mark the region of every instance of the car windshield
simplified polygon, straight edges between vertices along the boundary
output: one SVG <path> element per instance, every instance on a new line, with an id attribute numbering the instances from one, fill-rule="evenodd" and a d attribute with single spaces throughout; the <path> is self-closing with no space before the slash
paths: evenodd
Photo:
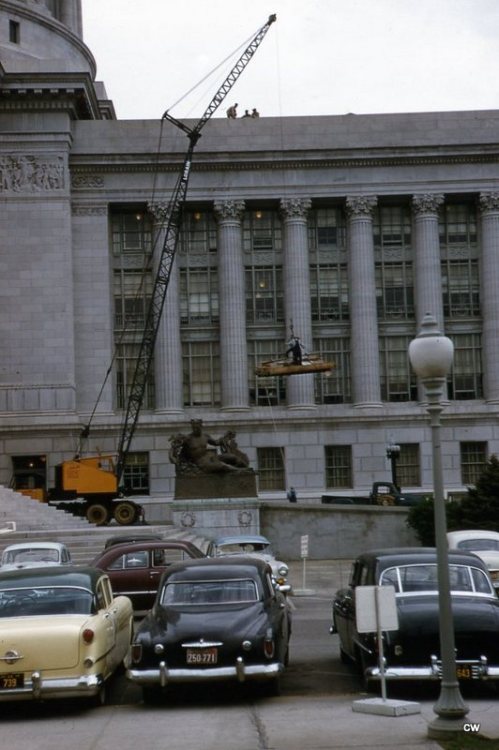
<path id="1" fill-rule="evenodd" d="M 437 594 L 438 586 L 437 565 L 436 564 L 417 564 L 393 567 L 382 571 L 380 578 L 380 585 L 393 585 L 396 592 L 398 594 L 429 592 Z M 450 587 L 452 592 L 478 593 L 482 594 L 493 595 L 494 591 L 486 575 L 482 570 L 468 566 L 451 564 L 449 568 Z"/>
<path id="2" fill-rule="evenodd" d="M 463 540 L 458 543 L 457 547 L 464 550 L 471 551 L 499 551 L 499 540 L 492 539 L 488 538 L 478 538 L 473 539 Z"/>
<path id="3" fill-rule="evenodd" d="M 25 587 L 5 589 L 0 589 L 0 618 L 49 615 L 61 614 L 65 615 L 74 614 L 89 615 L 92 611 L 93 596 L 89 590 L 76 587 L 52 586 L 42 587 Z"/>
<path id="4" fill-rule="evenodd" d="M 23 548 L 19 549 L 5 550 L 5 551 L 2 557 L 2 564 L 16 564 L 38 562 L 59 562 L 59 554 L 57 549 L 47 548 Z"/>
<path id="5" fill-rule="evenodd" d="M 216 552 L 217 556 L 237 554 L 250 554 L 256 552 L 260 553 L 264 552 L 271 554 L 270 546 L 268 543 L 254 542 L 235 542 L 233 543 L 221 544 L 217 546 Z"/>
<path id="6" fill-rule="evenodd" d="M 258 598 L 257 587 L 255 581 L 251 579 L 228 579 L 226 580 L 191 581 L 168 582 L 162 591 L 161 604 L 165 606 L 180 605 L 212 605 L 256 602 Z"/>

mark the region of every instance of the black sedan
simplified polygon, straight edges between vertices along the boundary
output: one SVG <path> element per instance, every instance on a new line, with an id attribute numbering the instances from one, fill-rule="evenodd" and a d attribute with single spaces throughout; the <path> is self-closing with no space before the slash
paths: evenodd
<path id="1" fill-rule="evenodd" d="M 247 557 L 232 559 L 215 559 L 193 560 L 171 566 L 163 575 L 154 606 L 140 625 L 133 640 L 127 663 L 127 677 L 142 686 L 145 701 L 156 700 L 166 686 L 177 683 L 198 683 L 232 680 L 236 682 L 261 681 L 266 684 L 267 692 L 278 693 L 279 678 L 287 663 L 291 627 L 289 607 L 285 596 L 274 586 L 271 567 L 263 560 Z"/>
<path id="2" fill-rule="evenodd" d="M 354 562 L 349 586 L 337 592 L 332 605 L 332 633 L 339 633 L 342 661 L 353 661 L 358 667 L 366 683 L 380 679 L 379 659 L 376 634 L 358 632 L 356 622 L 356 589 L 364 585 L 378 586 L 389 585 L 394 587 L 399 629 L 383 632 L 383 653 L 385 661 L 385 675 L 387 680 L 437 680 L 441 678 L 437 570 L 436 550 L 432 548 L 405 548 L 373 551 L 362 555 Z M 449 555 L 449 572 L 455 635 L 457 676 L 460 680 L 499 679 L 499 602 L 485 565 L 475 554 L 451 551 Z"/>

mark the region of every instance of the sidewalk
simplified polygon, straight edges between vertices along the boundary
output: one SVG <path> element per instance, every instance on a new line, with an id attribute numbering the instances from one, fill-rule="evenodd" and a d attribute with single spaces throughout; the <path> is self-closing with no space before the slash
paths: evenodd
<path id="1" fill-rule="evenodd" d="M 360 713 L 352 708 L 354 701 L 377 697 L 382 702 L 381 696 L 360 694 L 326 697 L 322 700 L 316 696 L 309 702 L 304 702 L 304 721 L 314 723 L 314 748 L 372 750 L 436 750 L 442 747 L 437 741 L 428 738 L 428 724 L 436 718 L 433 708 L 436 699 L 418 701 L 422 712 L 408 715 L 388 716 L 369 713 Z M 348 583 L 352 561 L 344 560 L 307 560 L 303 569 L 303 561 L 293 561 L 289 563 L 290 572 L 289 577 L 297 596 L 312 596 L 332 600 L 335 591 Z M 498 700 L 492 691 L 486 698 L 465 696 L 465 701 L 470 710 L 463 721 L 463 743 L 470 735 L 477 734 L 470 725 L 479 725 L 479 737 L 492 741 L 483 743 L 484 749 L 499 749 L 499 719 Z M 288 750 L 295 750 L 295 746 L 291 743 Z M 390 693 L 388 683 L 388 701 Z M 480 696 L 480 689 L 475 692 Z"/>

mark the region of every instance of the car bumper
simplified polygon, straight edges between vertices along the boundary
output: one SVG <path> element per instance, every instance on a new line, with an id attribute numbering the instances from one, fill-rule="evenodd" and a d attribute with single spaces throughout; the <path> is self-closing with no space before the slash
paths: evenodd
<path id="1" fill-rule="evenodd" d="M 45 700 L 59 698 L 88 697 L 96 696 L 102 687 L 104 681 L 102 675 L 93 675 L 77 676 L 70 678 L 44 678 L 41 673 L 34 671 L 25 681 L 22 688 L 0 690 L 0 702 L 30 700 Z"/>
<path id="2" fill-rule="evenodd" d="M 396 666 L 386 665 L 384 673 L 386 680 L 440 680 L 442 672 L 442 667 L 441 663 L 437 658 L 432 656 L 429 665 L 415 666 Z M 458 679 L 467 680 L 499 680 L 499 666 L 495 665 L 489 665 L 486 657 L 482 656 L 479 660 L 469 661 L 456 661 L 456 667 Z M 377 680 L 381 680 L 381 670 L 378 666 L 368 668 L 365 673 L 367 679 Z"/>
<path id="3" fill-rule="evenodd" d="M 235 680 L 241 682 L 256 680 L 271 680 L 279 676 L 284 670 L 283 664 L 279 663 L 246 665 L 240 656 L 234 665 L 230 666 L 207 668 L 169 668 L 163 660 L 157 669 L 148 669 L 142 670 L 135 668 L 128 668 L 125 675 L 135 683 L 145 686 L 159 685 L 164 687 L 170 683 L 181 683 L 204 682 L 227 680 Z"/>

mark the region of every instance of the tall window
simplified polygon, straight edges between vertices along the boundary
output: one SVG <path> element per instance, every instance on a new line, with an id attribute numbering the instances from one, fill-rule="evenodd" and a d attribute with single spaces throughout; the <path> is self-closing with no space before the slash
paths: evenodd
<path id="1" fill-rule="evenodd" d="M 217 323 L 219 314 L 217 269 L 209 267 L 204 269 L 192 268 L 182 268 L 180 272 L 180 302 L 181 324 L 198 325 Z"/>
<path id="2" fill-rule="evenodd" d="M 420 460 L 419 445 L 410 443 L 408 444 L 400 444 L 400 454 L 397 463 L 397 476 L 398 484 L 402 487 L 416 487 L 420 485 Z"/>
<path id="3" fill-rule="evenodd" d="M 182 346 L 183 364 L 184 406 L 220 406 L 220 368 L 219 345 L 217 341 L 211 341 L 193 342 L 183 342 Z"/>
<path id="4" fill-rule="evenodd" d="M 243 239 L 245 252 L 260 252 L 277 251 L 281 250 L 281 227 L 279 217 L 276 211 L 256 209 L 256 210 L 246 212 L 243 224 Z"/>
<path id="5" fill-rule="evenodd" d="M 453 204 L 447 202 L 439 218 L 439 223 L 440 243 L 442 248 L 468 247 L 469 248 L 476 247 L 477 241 L 477 231 L 476 206 L 471 203 Z"/>
<path id="6" fill-rule="evenodd" d="M 9 42 L 15 44 L 20 44 L 20 23 L 12 20 L 9 20 Z"/>
<path id="7" fill-rule="evenodd" d="M 455 400 L 463 400 L 483 398 L 481 351 L 481 337 L 477 332 L 467 334 L 450 334 L 454 345 L 454 360 L 449 385 L 449 397 Z"/>
<path id="8" fill-rule="evenodd" d="M 246 269 L 246 296 L 247 324 L 259 325 L 280 322 L 284 321 L 284 306 L 282 282 L 282 268 L 275 266 L 254 266 Z"/>
<path id="9" fill-rule="evenodd" d="M 212 212 L 197 210 L 185 211 L 180 238 L 180 250 L 178 258 L 180 265 L 179 300 L 180 310 L 183 365 L 183 401 L 185 406 L 220 406 L 220 379 L 218 286 L 216 244 L 216 226 Z"/>
<path id="10" fill-rule="evenodd" d="M 353 487 L 352 470 L 352 453 L 350 445 L 331 445 L 325 447 L 325 451 L 326 487 L 338 489 Z"/>
<path id="11" fill-rule="evenodd" d="M 380 336 L 381 397 L 383 401 L 394 402 L 413 400 L 417 400 L 417 387 L 416 378 L 410 367 L 407 353 L 409 344 L 412 336 L 401 335 L 399 336 Z"/>
<path id="12" fill-rule="evenodd" d="M 413 319 L 415 314 L 414 307 L 414 289 L 411 250 L 411 222 L 409 206 L 380 206 L 375 215 L 374 228 L 374 241 L 376 256 L 376 289 L 378 316 L 381 320 L 406 319 Z"/>
<path id="13" fill-rule="evenodd" d="M 329 252 L 334 249 L 341 249 L 345 248 L 346 232 L 344 218 L 341 208 L 333 206 L 328 207 L 316 208 L 310 212 L 308 223 L 309 231 L 309 245 L 312 250 L 324 250 Z"/>
<path id="14" fill-rule="evenodd" d="M 149 493 L 149 454 L 146 452 L 130 452 L 127 455 L 123 471 L 124 475 L 124 483 L 130 493 L 143 494 Z"/>
<path id="15" fill-rule="evenodd" d="M 481 473 L 485 467 L 487 459 L 487 442 L 462 442 L 460 445 L 461 471 L 462 484 L 466 486 L 471 486 L 475 485 Z"/>
<path id="16" fill-rule="evenodd" d="M 260 491 L 285 490 L 285 477 L 283 456 L 283 452 L 282 448 L 268 447 L 257 448 L 258 483 Z"/>
<path id="17" fill-rule="evenodd" d="M 478 260 L 470 258 L 462 259 L 447 259 L 442 262 L 442 279 L 444 312 L 445 318 L 456 319 L 480 316 L 480 288 L 479 279 Z"/>
<path id="18" fill-rule="evenodd" d="M 325 321 L 348 320 L 349 316 L 347 268 L 346 262 L 336 264 L 315 264 L 311 266 L 311 274 L 310 278 L 311 288 L 312 321 Z"/>
<path id="19" fill-rule="evenodd" d="M 255 373 L 256 367 L 265 361 L 276 359 L 283 354 L 282 350 L 283 346 L 282 341 L 274 340 L 259 339 L 248 341 L 248 364 L 250 391 L 250 404 L 260 406 L 272 406 L 277 405 L 286 401 L 286 378 L 277 376 L 265 377 L 257 376 Z"/>
<path id="20" fill-rule="evenodd" d="M 125 408 L 136 367 L 137 358 L 145 327 L 146 315 L 151 297 L 153 279 L 150 267 L 152 243 L 150 218 L 141 207 L 131 207 L 128 209 L 116 210 L 111 213 L 111 236 L 113 263 L 114 303 L 114 331 L 116 354 L 116 398 L 118 408 Z M 143 404 L 144 408 L 154 408 L 154 367 L 152 362 L 145 390 Z"/>
<path id="21" fill-rule="evenodd" d="M 322 359 L 333 364 L 333 369 L 326 374 L 321 373 L 315 374 L 315 395 L 316 403 L 321 404 L 351 402 L 350 351 L 349 337 L 331 337 L 314 339 L 314 351 L 318 352 Z"/>

